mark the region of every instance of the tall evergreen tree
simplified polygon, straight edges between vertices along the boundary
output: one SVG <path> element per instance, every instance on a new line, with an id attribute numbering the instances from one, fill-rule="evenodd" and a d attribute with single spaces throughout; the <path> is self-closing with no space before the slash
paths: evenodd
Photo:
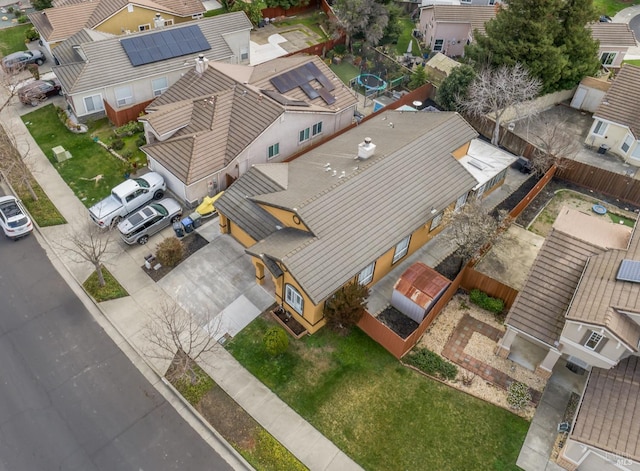
<path id="1" fill-rule="evenodd" d="M 486 24 L 484 35 L 476 35 L 475 42 L 466 48 L 466 55 L 480 68 L 487 66 L 514 65 L 518 63 L 526 67 L 532 76 L 540 79 L 543 85 L 542 92 L 546 93 L 573 86 L 584 76 L 594 72 L 594 57 L 597 59 L 592 38 L 585 25 L 594 18 L 592 0 L 506 0 L 506 7 L 500 9 L 495 18 Z"/>

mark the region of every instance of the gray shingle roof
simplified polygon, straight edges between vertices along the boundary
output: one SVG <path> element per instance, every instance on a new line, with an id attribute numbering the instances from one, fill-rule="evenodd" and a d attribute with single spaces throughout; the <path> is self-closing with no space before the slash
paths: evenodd
<path id="1" fill-rule="evenodd" d="M 396 112 L 390 111 L 376 117 L 318 147 L 288 164 L 288 185 L 284 191 L 255 194 L 252 201 L 292 210 L 313 233 L 295 245 L 287 238 L 287 251 L 275 249 L 274 237 L 281 237 L 279 231 L 248 249 L 250 253 L 267 255 L 282 262 L 304 290 L 317 305 L 365 267 L 433 217 L 432 208 L 440 212 L 477 183 L 451 153 L 478 135 L 457 113 Z M 358 144 L 366 136 L 373 136 L 377 147 L 374 156 L 365 161 L 355 160 Z M 269 163 L 253 169 L 268 168 Z M 326 171 L 326 164 L 331 165 L 332 171 Z"/>
<path id="2" fill-rule="evenodd" d="M 551 346 L 558 341 L 565 322 L 565 314 L 580 280 L 583 271 L 589 257 L 602 251 L 604 249 L 553 229 L 547 237 L 536 258 L 523 287 L 517 296 L 506 319 L 507 324 L 536 338 Z"/>
<path id="3" fill-rule="evenodd" d="M 575 423 L 571 436 L 575 440 L 624 457 L 629 457 L 636 462 L 640 461 L 640 359 L 634 355 L 623 360 L 615 367 L 609 370 L 594 368 L 591 373 Z"/>
<path id="4" fill-rule="evenodd" d="M 640 101 L 640 67 L 635 66 L 628 64 L 623 64 L 605 97 L 600 105 L 594 114 L 594 118 L 598 117 L 629 127 L 634 134 L 636 139 L 640 138 Z"/>
<path id="5" fill-rule="evenodd" d="M 435 5 L 427 8 L 434 8 L 434 19 L 440 23 L 469 23 L 471 27 L 471 32 L 477 29 L 483 35 L 485 31 L 485 23 L 496 17 L 496 6 L 466 5 Z"/>
<path id="6" fill-rule="evenodd" d="M 120 42 L 121 36 L 108 39 L 82 43 L 80 47 L 85 56 L 84 67 L 69 67 L 63 63 L 52 68 L 60 80 L 66 92 L 72 94 L 99 89 L 129 82 L 143 76 L 151 76 L 160 74 L 168 70 L 180 70 L 194 67 L 194 60 L 198 55 L 177 57 L 166 60 L 133 67 Z M 224 38 L 225 34 L 240 31 L 250 30 L 252 26 L 246 15 L 242 12 L 236 12 L 177 25 L 169 28 L 179 28 L 197 25 L 209 43 L 212 48 L 202 53 L 210 60 L 224 61 L 230 59 L 233 53 Z M 156 31 L 136 33 L 136 36 L 151 35 Z M 72 37 L 64 42 L 70 41 Z"/>

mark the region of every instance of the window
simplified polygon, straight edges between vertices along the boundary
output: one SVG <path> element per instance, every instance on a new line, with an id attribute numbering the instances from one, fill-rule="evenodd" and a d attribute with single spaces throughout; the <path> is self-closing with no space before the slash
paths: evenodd
<path id="1" fill-rule="evenodd" d="M 321 133 L 322 131 L 322 122 L 317 122 L 319 123 L 314 124 L 312 128 L 312 136 L 315 136 Z"/>
<path id="2" fill-rule="evenodd" d="M 600 136 L 604 136 L 605 133 L 607 128 L 607 124 L 603 121 L 597 120 L 594 128 L 592 132 L 594 134 Z"/>
<path id="3" fill-rule="evenodd" d="M 395 263 L 407 254 L 410 240 L 410 236 L 408 236 L 397 244 L 395 248 L 395 252 L 393 258 L 392 263 Z"/>
<path id="4" fill-rule="evenodd" d="M 132 88 L 131 86 L 120 87 L 115 89 L 116 102 L 118 107 L 125 106 L 133 103 Z"/>
<path id="5" fill-rule="evenodd" d="M 241 48 L 240 53 L 240 57 L 242 61 L 248 60 L 249 58 L 249 50 L 246 48 Z"/>
<path id="6" fill-rule="evenodd" d="M 621 146 L 621 150 L 626 154 L 629 150 L 633 142 L 633 138 L 631 135 L 627 134 L 623 143 Z"/>
<path id="7" fill-rule="evenodd" d="M 458 198 L 456 202 L 455 209 L 454 211 L 457 212 L 461 209 L 463 208 L 466 203 L 468 195 L 468 193 L 465 193 Z"/>
<path id="8" fill-rule="evenodd" d="M 152 84 L 153 96 L 156 97 L 161 95 L 168 87 L 168 81 L 166 77 L 163 77 L 155 79 L 152 80 Z"/>
<path id="9" fill-rule="evenodd" d="M 366 285 L 370 283 L 372 281 L 374 272 L 375 264 L 375 262 L 372 262 L 371 264 L 366 267 L 359 273 L 358 278 L 358 283 L 362 285 Z"/>
<path id="10" fill-rule="evenodd" d="M 603 339 L 603 335 L 600 334 L 592 331 L 590 335 L 584 344 L 585 347 L 590 350 L 595 350 Z"/>
<path id="11" fill-rule="evenodd" d="M 168 19 L 170 20 L 164 20 L 164 26 L 172 26 L 174 24 L 174 20 L 172 19 Z"/>
<path id="12" fill-rule="evenodd" d="M 303 315 L 303 305 L 304 301 L 302 297 L 298 291 L 292 286 L 286 283 L 285 290 L 285 297 L 286 303 L 294 309 L 298 314 Z"/>
<path id="13" fill-rule="evenodd" d="M 601 64 L 606 66 L 609 65 L 613 64 L 618 53 L 614 52 L 603 52 L 600 57 L 601 63 Z"/>
<path id="14" fill-rule="evenodd" d="M 192 14 L 192 19 L 200 19 L 204 17 L 203 13 Z"/>
<path id="15" fill-rule="evenodd" d="M 495 0 L 489 0 L 489 5 L 495 5 Z"/>
<path id="16" fill-rule="evenodd" d="M 461 0 L 461 3 L 469 3 L 470 5 L 471 1 L 472 0 Z"/>
<path id="17" fill-rule="evenodd" d="M 104 108 L 102 99 L 101 95 L 92 95 L 94 96 L 84 97 L 84 102 L 87 113 L 89 113 L 103 110 Z"/>
<path id="18" fill-rule="evenodd" d="M 444 40 L 442 39 L 435 39 L 434 45 L 433 47 L 433 51 L 442 51 L 443 49 Z"/>
<path id="19" fill-rule="evenodd" d="M 309 140 L 309 136 L 310 128 L 308 128 L 301 130 L 299 133 L 299 143 L 305 142 L 305 141 Z"/>
<path id="20" fill-rule="evenodd" d="M 150 24 L 143 24 L 138 26 L 138 31 L 145 31 L 150 30 Z"/>
<path id="21" fill-rule="evenodd" d="M 431 222 L 430 229 L 428 230 L 432 231 L 436 229 L 441 223 L 443 218 L 443 212 L 441 212 L 433 218 Z"/>
<path id="22" fill-rule="evenodd" d="M 640 141 L 636 141 L 636 145 L 634 149 L 631 154 L 631 157 L 638 159 L 640 159 Z"/>
<path id="23" fill-rule="evenodd" d="M 268 152 L 268 159 L 270 159 L 279 155 L 279 143 L 277 143 L 270 146 L 269 145 Z"/>

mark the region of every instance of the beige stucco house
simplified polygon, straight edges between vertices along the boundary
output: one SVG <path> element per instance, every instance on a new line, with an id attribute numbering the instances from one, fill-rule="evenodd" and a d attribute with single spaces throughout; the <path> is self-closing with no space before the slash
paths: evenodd
<path id="1" fill-rule="evenodd" d="M 613 153 L 623 158 L 626 162 L 636 166 L 640 166 L 640 112 L 640 67 L 624 64 L 618 73 L 609 90 L 596 110 L 593 115 L 594 122 L 585 140 L 586 145 Z"/>
<path id="2" fill-rule="evenodd" d="M 585 369 L 589 376 L 571 431 L 559 462 L 568 470 L 609 470 L 640 469 L 640 428 L 635 425 L 640 421 L 640 384 L 638 380 L 640 369 L 637 365 L 640 336 L 640 233 L 636 230 L 563 207 L 536 258 L 525 283 L 513 304 L 506 319 L 507 331 L 499 343 L 497 354 L 507 358 L 521 341 L 544 348 L 546 354 L 535 370 L 539 374 L 548 378 L 557 362 L 566 363 L 572 370 Z"/>
<path id="3" fill-rule="evenodd" d="M 350 91 L 318 56 L 298 55 L 286 58 L 280 58 L 255 66 L 245 66 L 211 62 L 203 62 L 198 68 L 193 67 L 173 86 L 146 108 L 147 114 L 140 118 L 145 126 L 147 144 L 141 148 L 147 154 L 150 168 L 164 176 L 170 189 L 188 204 L 194 204 L 204 196 L 213 194 L 225 189 L 237 178 L 255 165 L 270 162 L 280 162 L 352 124 L 357 100 Z"/>
<path id="4" fill-rule="evenodd" d="M 591 23 L 587 26 L 591 31 L 592 37 L 599 42 L 599 53 L 600 61 L 604 68 L 608 70 L 616 70 L 620 68 L 625 55 L 629 48 L 637 46 L 635 35 L 627 23 L 599 22 Z"/>
<path id="5" fill-rule="evenodd" d="M 482 34 L 485 32 L 484 26 L 486 22 L 495 17 L 497 7 L 493 6 L 467 5 L 431 5 L 420 8 L 420 28 L 425 44 L 434 52 L 440 52 L 450 57 L 464 56 L 464 46 L 473 42 L 473 35 L 476 30 Z"/>
<path id="6" fill-rule="evenodd" d="M 202 1 L 196 0 L 186 0 L 177 2 L 169 0 L 155 0 L 151 1 L 139 0 L 55 0 L 51 8 L 29 14 L 29 18 L 40 35 L 41 42 L 50 52 L 60 43 L 85 28 L 113 35 L 119 35 L 165 27 L 194 19 L 202 18 L 205 11 Z"/>
<path id="7" fill-rule="evenodd" d="M 53 67 L 54 72 L 60 81 L 68 103 L 77 117 L 81 120 L 107 115 L 114 124 L 120 125 L 137 118 L 144 107 L 175 83 L 189 70 L 194 69 L 196 60 L 201 53 L 208 60 L 248 65 L 251 23 L 243 12 L 236 12 L 154 30 L 132 34 L 125 37 L 115 37 L 84 28 L 57 47 L 53 53 L 60 64 Z M 167 34 L 186 38 L 183 44 L 188 47 L 163 55 L 167 49 Z M 152 49 L 156 50 L 155 55 L 149 53 Z"/>

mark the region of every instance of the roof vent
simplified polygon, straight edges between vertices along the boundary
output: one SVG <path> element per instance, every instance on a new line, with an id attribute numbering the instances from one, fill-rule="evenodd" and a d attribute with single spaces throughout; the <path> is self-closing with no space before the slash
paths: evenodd
<path id="1" fill-rule="evenodd" d="M 203 74 L 207 69 L 209 60 L 202 54 L 201 53 L 195 61 L 196 63 L 196 72 L 200 74 Z"/>
<path id="2" fill-rule="evenodd" d="M 367 159 L 374 155 L 376 147 L 376 145 L 372 143 L 372 139 L 370 137 L 366 137 L 362 143 L 358 144 L 358 153 L 357 158 L 363 159 Z"/>

